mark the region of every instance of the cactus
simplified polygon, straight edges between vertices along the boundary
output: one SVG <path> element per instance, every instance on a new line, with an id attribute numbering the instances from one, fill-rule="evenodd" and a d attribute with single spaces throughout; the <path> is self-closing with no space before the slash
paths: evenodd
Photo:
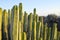
<path id="1" fill-rule="evenodd" d="M 13 31 L 11 30 L 13 30 L 14 18 L 14 6 L 11 10 L 11 21 L 10 30 L 11 34 L 10 37 L 11 35 L 11 40 L 13 40 L 13 33 L 12 35 Z"/>
<path id="2" fill-rule="evenodd" d="M 30 17 L 28 18 L 30 18 L 29 21 L 30 33 L 30 40 L 31 40 L 32 34 L 32 22 L 33 18 L 32 17 L 32 13 L 30 13 Z"/>
<path id="3" fill-rule="evenodd" d="M 22 40 L 22 28 L 21 21 L 19 21 L 18 24 L 18 40 Z"/>
<path id="4" fill-rule="evenodd" d="M 2 40 L 2 8 L 0 8 L 0 40 Z"/>
<path id="5" fill-rule="evenodd" d="M 39 40 L 40 38 L 40 33 L 41 29 L 40 31 L 41 27 L 41 22 L 37 22 L 36 29 L 36 40 Z"/>
<path id="6" fill-rule="evenodd" d="M 47 33 L 48 29 L 47 22 L 44 26 L 44 31 L 43 29 L 44 33 L 43 40 L 47 40 Z"/>
<path id="7" fill-rule="evenodd" d="M 32 13 L 30 13 L 28 17 L 28 23 L 27 34 L 27 40 L 31 40 L 32 34 L 32 19 L 33 21 L 32 17 Z"/>
<path id="8" fill-rule="evenodd" d="M 34 11 L 33 18 L 32 29 L 32 40 L 36 40 L 36 8 L 34 8 L 33 13 Z"/>
<path id="9" fill-rule="evenodd" d="M 51 32 L 52 32 L 51 36 L 51 40 L 57 40 L 57 24 L 55 23 L 54 22 L 53 27 L 50 28 L 52 28 Z M 55 32 L 56 32 L 56 33 L 55 34 Z"/>
<path id="10" fill-rule="evenodd" d="M 6 10 L 3 10 L 3 12 L 2 12 L 2 8 L 0 8 L 0 40 L 60 40 L 60 31 L 58 26 L 59 26 L 59 20 L 58 21 L 56 21 L 57 20 L 57 16 L 53 15 L 52 16 L 50 15 L 50 16 L 49 15 L 46 17 L 46 20 L 44 19 L 45 18 L 44 16 L 39 16 L 36 14 L 36 8 L 34 8 L 34 10 L 33 10 L 33 14 L 31 13 L 28 15 L 25 11 L 23 16 L 23 10 L 22 10 L 23 8 L 22 8 L 22 3 L 19 4 L 19 7 L 17 5 L 13 6 L 13 8 L 11 10 L 8 10 L 8 14 Z M 49 18 L 51 18 L 49 19 Z M 58 26 L 57 26 L 58 25 Z"/>
<path id="11" fill-rule="evenodd" d="M 13 9 L 14 16 L 14 20 L 12 33 L 13 33 L 12 36 L 13 36 L 13 40 L 18 40 L 18 8 L 16 4 Z"/>
<path id="12" fill-rule="evenodd" d="M 34 29 L 34 40 L 36 40 L 36 22 L 34 20 L 34 27 L 33 25 Z"/>
<path id="13" fill-rule="evenodd" d="M 36 22 L 39 22 L 39 17 L 40 16 L 36 15 Z"/>
<path id="14" fill-rule="evenodd" d="M 58 31 L 57 34 L 57 40 L 60 40 L 60 31 Z"/>
<path id="15" fill-rule="evenodd" d="M 34 11 L 33 20 L 34 21 L 35 20 L 36 22 L 36 8 L 34 8 L 33 13 Z"/>
<path id="16" fill-rule="evenodd" d="M 24 32 L 27 32 L 28 22 L 28 16 L 26 12 L 24 12 L 24 27 L 23 28 Z"/>
<path id="17" fill-rule="evenodd" d="M 32 21 L 33 17 L 32 19 L 32 13 L 30 13 L 29 21 L 30 31 L 32 31 Z"/>
<path id="18" fill-rule="evenodd" d="M 27 35 L 26 37 L 26 32 L 22 32 L 22 40 L 28 40 L 26 39 Z"/>
<path id="19" fill-rule="evenodd" d="M 3 28 L 2 26 L 3 34 L 3 38 L 1 39 L 5 40 L 8 40 L 8 28 L 7 30 L 8 26 L 8 14 L 6 10 L 4 10 L 3 13 Z"/>
<path id="20" fill-rule="evenodd" d="M 19 21 L 21 21 L 22 29 L 22 33 L 23 31 L 23 21 L 24 17 L 23 19 L 22 7 L 22 3 L 20 3 L 19 6 Z"/>
<path id="21" fill-rule="evenodd" d="M 8 40 L 11 40 L 11 10 L 9 8 L 8 13 Z"/>
<path id="22" fill-rule="evenodd" d="M 23 16 L 22 9 L 22 3 L 20 3 L 19 6 L 19 21 L 21 21 Z"/>
<path id="23" fill-rule="evenodd" d="M 42 16 L 40 22 L 41 20 L 41 30 L 40 28 L 41 32 L 41 36 L 42 40 L 43 40 L 43 37 L 44 33 L 43 35 L 44 26 L 43 22 L 43 18 Z"/>
<path id="24" fill-rule="evenodd" d="M 57 40 L 57 23 L 54 23 L 53 28 L 54 32 L 53 30 L 54 33 L 53 34 L 53 40 Z"/>
<path id="25" fill-rule="evenodd" d="M 36 21 L 33 21 L 32 32 L 32 40 L 36 40 Z"/>
<path id="26" fill-rule="evenodd" d="M 48 29 L 47 40 L 52 40 L 50 39 L 51 35 L 51 27 L 48 27 Z"/>

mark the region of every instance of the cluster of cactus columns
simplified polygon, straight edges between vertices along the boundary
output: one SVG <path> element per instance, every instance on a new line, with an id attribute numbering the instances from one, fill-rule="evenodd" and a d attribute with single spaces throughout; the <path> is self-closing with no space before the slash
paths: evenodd
<path id="1" fill-rule="evenodd" d="M 44 21 L 44 16 L 39 16 L 37 14 L 36 13 L 36 9 L 35 7 L 32 14 L 32 11 L 29 15 L 25 10 L 24 14 L 23 11 L 22 3 L 20 3 L 19 6 L 15 5 L 14 5 L 12 9 L 10 9 L 7 11 L 6 9 L 2 11 L 2 8 L 0 8 L 0 40 L 60 40 L 60 31 L 56 31 L 58 30 L 57 25 L 57 23 L 53 23 L 53 27 L 49 27 L 47 21 L 45 24 Z M 40 17 L 40 21 L 39 18 L 39 17 Z"/>

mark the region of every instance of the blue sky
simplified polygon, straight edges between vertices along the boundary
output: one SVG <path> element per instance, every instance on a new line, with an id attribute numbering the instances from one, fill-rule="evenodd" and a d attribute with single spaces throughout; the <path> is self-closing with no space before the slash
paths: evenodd
<path id="1" fill-rule="evenodd" d="M 45 16 L 49 14 L 55 14 L 59 16 L 60 14 L 60 0 L 0 0 L 0 7 L 4 9 L 11 9 L 15 4 L 18 5 L 20 5 L 18 4 L 22 2 L 23 4 L 23 11 L 26 11 L 29 15 L 29 13 L 34 11 L 33 10 L 35 7 L 37 10 L 37 14 L 43 16 L 44 15 Z"/>

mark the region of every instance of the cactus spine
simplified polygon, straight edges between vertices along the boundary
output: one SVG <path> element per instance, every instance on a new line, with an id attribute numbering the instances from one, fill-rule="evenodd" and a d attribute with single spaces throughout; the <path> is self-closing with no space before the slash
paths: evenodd
<path id="1" fill-rule="evenodd" d="M 0 8 L 0 40 L 2 40 L 2 8 Z"/>

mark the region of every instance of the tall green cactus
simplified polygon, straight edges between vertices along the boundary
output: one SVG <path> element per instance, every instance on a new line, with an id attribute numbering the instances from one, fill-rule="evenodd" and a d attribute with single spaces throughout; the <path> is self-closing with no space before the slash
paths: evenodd
<path id="1" fill-rule="evenodd" d="M 32 40 L 36 40 L 36 21 L 33 21 L 32 32 Z"/>
<path id="2" fill-rule="evenodd" d="M 52 28 L 51 26 L 52 31 L 51 29 L 51 33 L 52 32 L 51 36 L 51 40 L 57 40 L 57 23 L 54 23 Z M 56 33 L 55 34 L 55 32 L 56 32 Z"/>
<path id="3" fill-rule="evenodd" d="M 33 18 L 33 22 L 35 20 L 36 22 L 36 8 L 34 8 L 33 13 L 34 11 Z"/>
<path id="4" fill-rule="evenodd" d="M 41 36 L 42 40 L 43 40 L 43 37 L 44 33 L 43 35 L 44 26 L 43 22 L 43 18 L 42 16 L 40 22 L 41 20 L 41 30 L 40 28 L 41 32 Z"/>
<path id="5" fill-rule="evenodd" d="M 22 7 L 22 3 L 20 3 L 19 6 L 19 21 L 21 21 L 22 27 L 22 33 L 23 31 L 23 19 L 24 21 L 23 16 Z"/>
<path id="6" fill-rule="evenodd" d="M 43 40 L 47 40 L 47 35 L 48 29 L 47 22 L 44 26 L 44 31 L 43 29 L 44 33 L 43 38 L 44 36 Z"/>
<path id="7" fill-rule="evenodd" d="M 33 24 L 34 30 L 34 40 L 36 40 L 36 22 L 34 20 L 34 26 Z"/>
<path id="8" fill-rule="evenodd" d="M 23 28 L 24 32 L 27 32 L 28 22 L 28 15 L 25 10 L 24 15 L 24 24 Z"/>
<path id="9" fill-rule="evenodd" d="M 54 31 L 53 36 L 53 40 L 57 40 L 57 23 L 54 23 L 53 26 L 53 31 L 54 29 L 53 33 Z"/>
<path id="10" fill-rule="evenodd" d="M 33 18 L 32 29 L 32 40 L 36 40 L 36 9 L 35 7 L 33 11 L 34 15 L 33 13 Z"/>
<path id="11" fill-rule="evenodd" d="M 22 3 L 20 3 L 19 6 L 19 21 L 21 21 L 23 16 L 21 15 L 23 15 L 22 10 Z"/>
<path id="12" fill-rule="evenodd" d="M 30 15 L 29 19 L 29 23 L 30 31 L 32 31 L 32 21 L 33 23 L 32 19 L 33 21 L 32 14 L 31 12 L 30 14 L 29 17 Z"/>
<path id="13" fill-rule="evenodd" d="M 8 28 L 7 30 L 8 26 L 8 14 L 6 10 L 4 10 L 3 13 L 3 28 L 2 26 L 3 34 L 3 38 L 1 39 L 5 40 L 3 39 L 8 40 Z"/>
<path id="14" fill-rule="evenodd" d="M 19 21 L 18 24 L 18 40 L 22 40 L 22 28 L 21 21 Z"/>
<path id="15" fill-rule="evenodd" d="M 11 40 L 13 40 L 13 31 L 11 30 L 13 30 L 14 18 L 14 6 L 11 10 L 11 23 L 10 28 L 11 36 Z"/>
<path id="16" fill-rule="evenodd" d="M 30 13 L 28 17 L 28 23 L 27 34 L 27 40 L 31 40 L 32 34 L 32 22 L 33 18 L 32 17 L 32 13 Z"/>
<path id="17" fill-rule="evenodd" d="M 48 27 L 48 29 L 47 40 L 51 40 L 51 37 L 50 39 L 51 35 L 51 27 Z"/>
<path id="18" fill-rule="evenodd" d="M 30 40 L 31 40 L 32 34 L 32 21 L 33 23 L 32 19 L 33 21 L 32 14 L 31 12 L 30 14 L 29 24 L 30 30 Z"/>
<path id="19" fill-rule="evenodd" d="M 18 8 L 16 4 L 13 9 L 14 17 L 13 29 L 12 31 L 13 35 L 13 40 L 18 40 L 18 21 L 19 23 L 18 18 Z"/>
<path id="20" fill-rule="evenodd" d="M 9 8 L 8 13 L 8 40 L 11 40 L 11 10 Z"/>
<path id="21" fill-rule="evenodd" d="M 21 21 L 19 21 L 18 26 L 19 24 L 18 31 L 18 40 L 27 40 L 27 36 L 26 32 L 22 32 L 22 28 Z"/>
<path id="22" fill-rule="evenodd" d="M 2 8 L 0 8 L 0 40 L 2 40 Z"/>
<path id="23" fill-rule="evenodd" d="M 40 35 L 41 29 L 40 31 L 41 27 L 41 22 L 37 22 L 36 29 L 36 40 L 40 40 Z"/>

